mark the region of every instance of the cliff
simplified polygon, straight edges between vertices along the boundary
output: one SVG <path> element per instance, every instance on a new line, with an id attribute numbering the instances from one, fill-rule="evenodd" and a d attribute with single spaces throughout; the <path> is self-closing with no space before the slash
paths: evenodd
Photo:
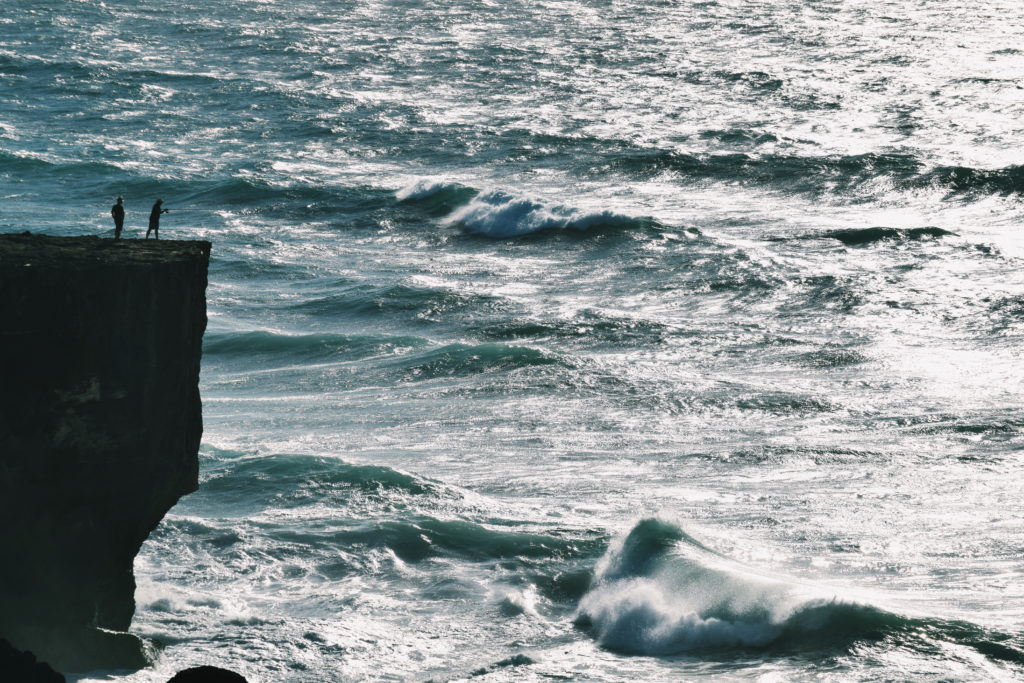
<path id="1" fill-rule="evenodd" d="M 198 386 L 202 337 L 206 324 L 205 294 L 210 247 L 208 242 L 113 240 L 90 237 L 51 237 L 25 234 L 0 236 L 0 553 L 0 637 L 62 671 L 143 667 L 147 662 L 144 643 L 127 632 L 135 609 L 133 560 L 143 542 L 177 500 L 196 488 L 202 420 Z"/>

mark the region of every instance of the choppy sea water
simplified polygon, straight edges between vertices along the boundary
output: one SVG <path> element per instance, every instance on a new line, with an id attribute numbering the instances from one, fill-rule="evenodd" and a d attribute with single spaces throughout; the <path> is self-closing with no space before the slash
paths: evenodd
<path id="1" fill-rule="evenodd" d="M 1003 680 L 1024 678 L 1024 429 L 1021 346 L 1024 336 L 1024 8 L 1011 1 L 574 2 L 246 0 L 195 2 L 6 0 L 0 13 L 0 230 L 113 236 L 108 206 L 125 196 L 128 237 L 142 237 L 151 202 L 164 198 L 163 237 L 214 241 L 202 382 L 205 422 L 200 489 L 174 508 L 138 556 L 135 632 L 164 644 L 155 668 L 130 675 L 97 671 L 76 681 L 156 682 L 187 666 L 217 663 L 258 681 L 459 680 Z"/>

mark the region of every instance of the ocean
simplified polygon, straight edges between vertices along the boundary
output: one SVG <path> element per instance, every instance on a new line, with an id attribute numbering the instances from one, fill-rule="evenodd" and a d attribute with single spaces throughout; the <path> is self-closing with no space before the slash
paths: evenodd
<path id="1" fill-rule="evenodd" d="M 258 681 L 929 681 L 1024 680 L 1024 363 L 1024 6 L 1008 0 L 796 0 L 535 0 L 204 0 L 5 0 L 0 15 L 0 231 L 114 236 L 109 206 L 124 196 L 127 238 L 143 238 L 151 203 L 165 199 L 161 238 L 213 241 L 201 386 L 205 424 L 199 489 L 173 508 L 136 557 L 137 607 L 132 631 L 163 646 L 151 670 L 86 673 L 68 680 L 161 683 L 185 667 L 214 663 Z"/>

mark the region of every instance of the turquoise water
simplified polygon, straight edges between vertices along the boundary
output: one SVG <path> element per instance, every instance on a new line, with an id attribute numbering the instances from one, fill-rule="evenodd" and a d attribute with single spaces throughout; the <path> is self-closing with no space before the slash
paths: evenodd
<path id="1" fill-rule="evenodd" d="M 220 0 L 187 3 L 7 1 L 0 15 L 0 230 L 113 236 L 108 207 L 123 194 L 128 237 L 143 237 L 150 204 L 164 198 L 163 237 L 214 241 L 202 381 L 205 423 L 200 489 L 173 509 L 139 554 L 135 631 L 164 645 L 155 668 L 137 673 L 91 672 L 76 681 L 156 682 L 187 666 L 217 663 L 259 681 L 444 680 L 1003 680 L 1024 678 L 1024 549 L 1022 537 L 1024 266 L 1024 126 L 1024 12 L 1016 3 L 916 2 L 365 2 Z"/>

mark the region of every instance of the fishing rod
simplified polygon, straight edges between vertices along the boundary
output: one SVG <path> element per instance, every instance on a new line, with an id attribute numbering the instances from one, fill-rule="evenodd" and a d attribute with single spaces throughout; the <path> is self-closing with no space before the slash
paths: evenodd
<path id="1" fill-rule="evenodd" d="M 216 212 L 229 211 L 226 209 L 198 208 L 187 208 L 182 208 L 164 209 L 168 212 L 172 211 L 176 213 L 179 212 Z M 145 213 L 145 210 L 138 210 L 133 213 L 139 214 Z"/>

